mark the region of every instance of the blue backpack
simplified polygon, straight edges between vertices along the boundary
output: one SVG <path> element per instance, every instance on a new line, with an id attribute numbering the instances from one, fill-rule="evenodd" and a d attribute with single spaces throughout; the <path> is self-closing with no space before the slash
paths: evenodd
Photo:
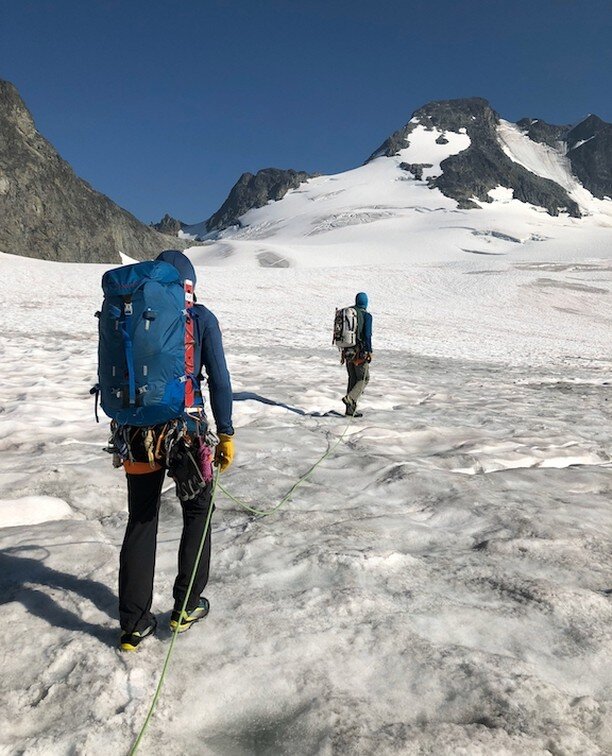
<path id="1" fill-rule="evenodd" d="M 99 390 L 101 406 L 105 413 L 119 425 L 148 427 L 161 424 L 185 415 L 186 387 L 191 383 L 196 389 L 197 404 L 202 405 L 196 374 L 186 372 L 186 332 L 191 315 L 187 281 L 184 287 L 176 267 L 164 261 L 148 261 L 108 270 L 101 280 L 105 298 L 99 316 L 98 385 L 92 391 Z"/>

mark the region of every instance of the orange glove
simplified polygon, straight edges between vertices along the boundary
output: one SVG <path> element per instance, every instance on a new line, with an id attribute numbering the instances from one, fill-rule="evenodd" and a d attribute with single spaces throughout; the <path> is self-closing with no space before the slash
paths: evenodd
<path id="1" fill-rule="evenodd" d="M 219 467 L 220 472 L 224 472 L 232 463 L 234 456 L 234 449 L 233 438 L 230 434 L 219 433 L 219 442 L 215 450 L 214 464 Z"/>

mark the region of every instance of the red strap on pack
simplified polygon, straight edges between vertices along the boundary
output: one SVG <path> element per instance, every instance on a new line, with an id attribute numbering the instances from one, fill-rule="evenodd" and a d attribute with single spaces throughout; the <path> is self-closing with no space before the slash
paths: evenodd
<path id="1" fill-rule="evenodd" d="M 185 328 L 185 372 L 187 379 L 185 385 L 185 409 L 193 408 L 195 401 L 195 387 L 193 377 L 195 377 L 195 330 L 193 316 L 193 307 L 194 303 L 193 292 L 193 282 L 187 279 L 184 283 L 185 299 L 185 309 L 187 314 Z"/>

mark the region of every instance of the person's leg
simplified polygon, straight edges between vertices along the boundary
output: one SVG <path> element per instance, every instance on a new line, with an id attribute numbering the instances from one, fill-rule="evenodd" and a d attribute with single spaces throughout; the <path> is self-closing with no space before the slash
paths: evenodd
<path id="1" fill-rule="evenodd" d="M 152 602 L 159 503 L 165 470 L 161 469 L 147 474 L 139 475 L 127 475 L 129 517 L 120 556 L 119 585 L 119 607 L 121 628 L 126 632 L 142 631 L 151 624 L 153 617 L 150 611 Z"/>
<path id="2" fill-rule="evenodd" d="M 346 360 L 346 365 L 348 381 L 347 384 L 347 391 L 343 401 L 347 409 L 347 413 L 354 409 L 355 406 L 353 401 L 350 397 L 350 393 L 353 389 L 357 381 L 355 370 L 355 366 L 351 360 Z"/>
<path id="3" fill-rule="evenodd" d="M 365 389 L 369 381 L 369 364 L 365 361 L 362 365 L 353 365 L 355 378 L 355 382 L 353 386 L 347 394 L 348 399 L 352 402 L 353 406 L 356 407 L 358 400 Z"/>
<path id="4" fill-rule="evenodd" d="M 346 395 L 348 395 L 354 386 L 356 381 L 354 370 L 354 366 L 351 361 L 347 360 L 345 364 L 346 364 L 347 374 L 347 388 Z"/>
<path id="5" fill-rule="evenodd" d="M 211 504 L 212 486 L 210 482 L 201 494 L 191 501 L 181 501 L 183 513 L 183 529 L 179 548 L 178 563 L 178 572 L 173 589 L 174 605 L 175 610 L 181 609 L 194 567 Z M 195 578 L 186 607 L 188 611 L 196 607 L 208 581 L 211 552 L 211 534 L 212 524 L 210 521 Z"/>

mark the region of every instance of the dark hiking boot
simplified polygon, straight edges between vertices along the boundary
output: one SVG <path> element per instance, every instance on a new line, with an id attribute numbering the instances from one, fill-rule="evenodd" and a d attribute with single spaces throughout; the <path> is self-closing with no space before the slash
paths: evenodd
<path id="1" fill-rule="evenodd" d="M 346 396 L 341 398 L 345 406 L 345 415 L 354 417 L 358 418 L 363 416 L 362 413 L 357 411 L 356 405 Z"/>
<path id="2" fill-rule="evenodd" d="M 141 642 L 146 638 L 155 634 L 157 625 L 157 621 L 153 618 L 150 625 L 141 631 L 135 631 L 123 633 L 120 640 L 120 649 L 123 651 L 136 651 Z"/>
<path id="3" fill-rule="evenodd" d="M 344 396 L 343 398 L 342 396 L 342 401 L 345 406 L 346 409 L 345 414 L 352 414 L 355 410 L 355 406 L 353 402 L 347 397 L 349 396 Z"/>
<path id="4" fill-rule="evenodd" d="M 181 614 L 180 609 L 172 612 L 170 623 L 170 629 L 174 632 L 178 629 L 179 634 L 186 631 L 195 623 L 208 615 L 210 607 L 207 598 L 201 597 L 197 606 L 190 610 L 186 610 Z"/>

